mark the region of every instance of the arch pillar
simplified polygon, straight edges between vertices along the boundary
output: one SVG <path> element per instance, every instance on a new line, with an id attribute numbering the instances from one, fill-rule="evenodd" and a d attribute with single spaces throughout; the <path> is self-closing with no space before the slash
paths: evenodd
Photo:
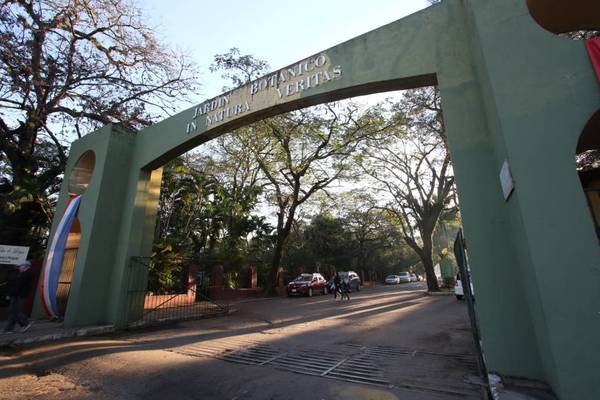
<path id="1" fill-rule="evenodd" d="M 137 238 L 137 255 L 150 255 L 153 228 L 145 225 L 151 220 L 154 224 L 158 199 L 156 184 L 160 190 L 161 170 L 131 172 L 132 153 L 135 146 L 135 134 L 116 125 L 110 124 L 74 142 L 70 150 L 69 160 L 62 185 L 53 223 L 51 238 L 66 207 L 69 196 L 69 178 L 79 157 L 87 151 L 92 150 L 95 156 L 95 165 L 90 182 L 82 195 L 78 215 L 81 225 L 81 236 L 67 308 L 64 317 L 64 326 L 69 327 L 98 324 L 113 324 L 122 325 L 119 312 L 123 299 L 121 292 L 126 292 L 129 264 L 118 259 L 124 249 L 130 249 Z M 35 305 L 34 315 L 42 318 L 43 312 L 38 298 Z M 138 218 L 142 207 L 142 218 L 134 219 L 128 218 L 134 209 Z M 138 221 L 137 229 L 131 229 Z M 151 214 L 146 218 L 146 211 Z M 142 231 L 146 234 L 135 234 Z"/>

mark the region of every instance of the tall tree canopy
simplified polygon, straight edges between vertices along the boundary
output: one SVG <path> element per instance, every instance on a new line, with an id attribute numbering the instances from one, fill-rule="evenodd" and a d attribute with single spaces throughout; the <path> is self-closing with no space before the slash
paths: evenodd
<path id="1" fill-rule="evenodd" d="M 262 75 L 267 73 L 270 67 L 267 61 L 259 59 L 250 54 L 241 55 L 239 48 L 233 47 L 226 53 L 214 55 L 214 61 L 209 68 L 211 72 L 222 71 L 222 79 L 232 82 L 234 88 L 241 86 Z M 233 88 L 225 85 L 222 90 L 226 91 Z"/>
<path id="2" fill-rule="evenodd" d="M 378 105 L 362 112 L 350 103 L 343 107 L 328 104 L 320 107 L 293 112 L 267 119 L 235 132 L 236 136 L 246 150 L 252 153 L 258 163 L 265 182 L 264 189 L 267 201 L 277 209 L 277 219 L 275 235 L 275 244 L 271 266 L 269 285 L 274 284 L 286 243 L 299 208 L 315 194 L 326 189 L 332 183 L 339 180 L 352 177 L 353 157 L 370 141 L 382 136 L 391 123 L 383 118 Z"/>
<path id="3" fill-rule="evenodd" d="M 197 88 L 196 69 L 185 57 L 158 43 L 152 29 L 145 24 L 138 8 L 128 0 L 7 0 L 0 2 L 0 222 L 3 227 L 0 243 L 37 245 L 51 219 L 50 196 L 56 192 L 66 161 L 65 139 L 79 137 L 104 124 L 118 123 L 132 130 L 147 126 L 158 117 L 174 111 L 174 106 L 189 93 Z"/>
<path id="4" fill-rule="evenodd" d="M 191 258 L 197 258 L 201 255 L 210 258 L 216 257 L 229 263 L 251 256 L 246 241 L 248 235 L 258 237 L 268 234 L 270 228 L 263 218 L 252 214 L 257 204 L 260 187 L 244 181 L 235 165 L 238 160 L 216 159 L 211 156 L 189 154 L 170 161 L 164 168 L 155 237 L 155 251 L 167 246 L 173 252 Z"/>
<path id="5" fill-rule="evenodd" d="M 401 129 L 394 132 L 398 139 L 403 140 L 373 143 L 362 160 L 363 169 L 373 180 L 386 200 L 380 207 L 388 211 L 400 227 L 403 239 L 415 252 L 423 262 L 429 290 L 439 291 L 433 263 L 433 236 L 439 221 L 448 214 L 455 215 L 457 208 L 454 193 L 455 188 L 450 156 L 447 147 L 439 94 L 437 88 L 428 87 L 405 92 L 403 98 L 396 104 L 395 112 L 404 122 Z"/>

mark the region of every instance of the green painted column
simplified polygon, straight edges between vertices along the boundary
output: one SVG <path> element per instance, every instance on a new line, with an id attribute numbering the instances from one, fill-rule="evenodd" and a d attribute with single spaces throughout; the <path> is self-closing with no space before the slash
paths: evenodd
<path id="1" fill-rule="evenodd" d="M 600 106 L 600 91 L 582 42 L 559 37 L 542 29 L 533 21 L 523 1 L 513 0 L 501 2 L 482 0 L 471 2 L 470 10 L 476 29 L 480 60 L 476 64 L 479 69 L 490 129 L 493 135 L 498 172 L 504 159 L 509 162 L 516 189 L 504 206 L 510 217 L 508 233 L 513 239 L 519 266 L 511 279 L 525 289 L 523 307 L 529 306 L 545 377 L 561 399 L 600 399 L 600 389 L 596 384 L 600 343 L 600 290 L 599 249 L 591 218 L 575 168 L 575 150 L 578 138 L 587 120 Z M 497 302 L 504 301 L 505 297 L 498 297 Z"/>
<path id="2" fill-rule="evenodd" d="M 125 326 L 128 322 L 127 315 L 129 311 L 128 290 L 129 281 L 132 270 L 131 257 L 147 257 L 151 254 L 158 203 L 160 195 L 160 188 L 162 176 L 162 169 L 140 169 L 133 167 L 125 177 L 128 181 L 128 185 L 124 188 L 122 201 L 123 209 L 121 216 L 120 224 L 115 232 L 118 238 L 118 243 L 113 249 L 113 255 L 114 271 L 111 277 L 110 285 L 106 287 L 108 295 L 104 305 L 109 321 L 119 327 Z"/>
<path id="3" fill-rule="evenodd" d="M 519 264 L 511 231 L 510 219 L 502 194 L 498 176 L 501 157 L 497 155 L 496 140 L 490 126 L 490 115 L 486 108 L 485 89 L 479 78 L 485 67 L 481 65 L 476 31 L 468 6 L 470 2 L 456 1 L 445 1 L 442 5 L 434 8 L 443 16 L 443 22 L 439 24 L 438 64 L 438 79 L 447 134 L 454 169 L 476 297 L 476 309 L 480 327 L 485 360 L 489 369 L 500 373 L 544 380 L 544 373 L 540 358 L 530 309 L 527 304 L 525 287 L 513 278 L 518 275 Z"/>
<path id="4" fill-rule="evenodd" d="M 81 237 L 64 320 L 65 327 L 113 323 L 107 314 L 106 304 L 108 300 L 107 291 L 111 278 L 115 272 L 114 251 L 118 244 L 121 216 L 125 208 L 123 195 L 129 183 L 125 178 L 131 167 L 131 152 L 134 143 L 135 135 L 115 125 L 108 125 L 103 128 L 73 143 L 70 150 L 69 159 L 61 189 L 60 199 L 54 219 L 52 236 L 65 208 L 69 193 L 69 183 L 76 164 L 82 155 L 89 151 L 93 152 L 95 161 L 87 187 L 81 195 L 81 200 L 78 216 L 81 226 Z M 38 298 L 35 314 L 42 316 Z"/>

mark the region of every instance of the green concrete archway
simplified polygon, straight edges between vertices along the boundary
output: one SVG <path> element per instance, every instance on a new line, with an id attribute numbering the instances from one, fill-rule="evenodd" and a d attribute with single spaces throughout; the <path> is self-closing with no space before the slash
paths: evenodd
<path id="1" fill-rule="evenodd" d="M 80 205 L 81 239 L 65 321 L 68 326 L 101 323 L 123 325 L 129 259 L 150 254 L 160 187 L 161 166 L 170 159 L 221 134 L 264 117 L 307 106 L 363 94 L 437 84 L 440 90 L 477 296 L 477 308 L 486 362 L 490 371 L 548 381 L 561 399 L 600 398 L 600 390 L 596 383 L 600 353 L 600 249 L 575 168 L 574 157 L 578 139 L 587 121 L 600 107 L 600 90 L 583 44 L 556 36 L 539 27 L 530 15 L 525 0 L 445 0 L 439 4 L 299 61 L 287 68 L 272 74 L 187 110 L 136 134 L 109 125 L 73 143 L 65 177 L 71 175 L 75 161 L 89 149 L 95 153 L 95 168 Z M 515 192 L 505 201 L 498 174 L 507 160 L 515 183 Z M 64 182 L 56 215 L 64 209 L 69 189 Z"/>

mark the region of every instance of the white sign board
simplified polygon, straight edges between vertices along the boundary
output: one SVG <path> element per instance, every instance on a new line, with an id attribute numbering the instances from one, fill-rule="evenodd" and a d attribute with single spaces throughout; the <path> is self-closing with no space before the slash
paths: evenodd
<path id="1" fill-rule="evenodd" d="M 18 246 L 0 245 L 0 264 L 6 264 L 19 265 L 27 260 L 27 256 L 29 251 L 29 247 L 23 246 Z"/>
<path id="2" fill-rule="evenodd" d="M 503 193 L 504 199 L 507 200 L 514 189 L 514 183 L 508 162 L 509 161 L 505 160 L 502 166 L 499 176 Z"/>

